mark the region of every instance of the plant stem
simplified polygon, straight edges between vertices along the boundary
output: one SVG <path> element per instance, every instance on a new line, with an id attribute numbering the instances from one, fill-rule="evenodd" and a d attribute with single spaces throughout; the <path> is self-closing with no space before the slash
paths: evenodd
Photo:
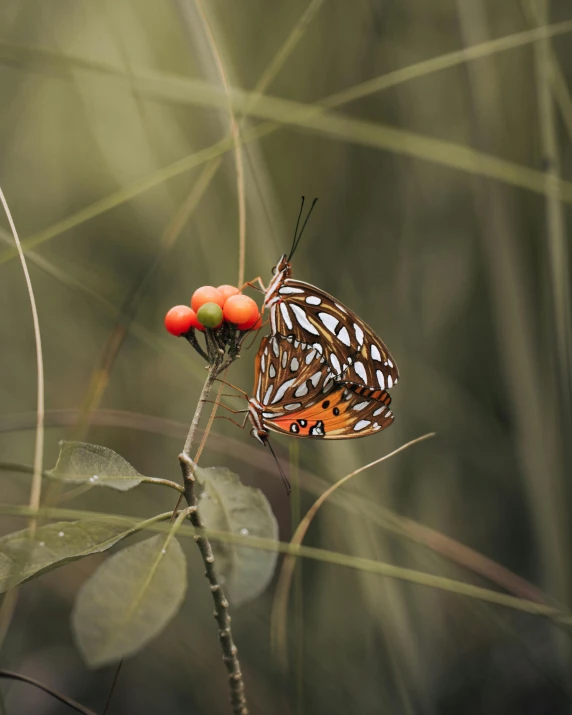
<path id="1" fill-rule="evenodd" d="M 190 457 L 191 453 L 191 449 L 197 428 L 201 418 L 203 410 L 215 380 L 218 373 L 218 367 L 213 366 L 209 366 L 208 374 L 200 395 L 184 446 L 183 452 Z"/>
<path id="2" fill-rule="evenodd" d="M 228 671 L 233 715 L 248 715 L 243 677 L 237 653 L 237 648 L 233 640 L 230 624 L 231 620 L 228 610 L 229 605 L 214 566 L 214 556 L 210 542 L 206 536 L 197 534 L 194 538 L 199 548 L 205 567 L 205 575 L 209 582 L 215 608 L 214 615 L 219 628 L 219 639 L 223 655 L 223 661 Z M 185 444 L 184 450 L 179 456 L 184 482 L 184 493 L 189 509 L 189 518 L 195 529 L 204 529 L 198 512 L 194 472 L 195 466 L 190 453 L 194 437 L 204 406 L 216 377 L 227 366 L 214 363 L 209 368 L 209 372 L 201 393 Z"/>

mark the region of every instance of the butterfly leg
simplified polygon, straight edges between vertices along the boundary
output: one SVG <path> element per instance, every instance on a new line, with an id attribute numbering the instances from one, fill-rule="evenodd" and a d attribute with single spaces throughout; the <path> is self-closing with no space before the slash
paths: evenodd
<path id="1" fill-rule="evenodd" d="M 234 414 L 241 414 L 249 411 L 248 409 L 236 410 L 235 410 L 220 402 L 212 400 L 205 400 L 206 403 L 210 403 L 222 408 Z"/>
<path id="2" fill-rule="evenodd" d="M 220 382 L 234 389 L 239 393 L 246 398 L 248 398 L 248 393 L 242 390 L 231 383 L 224 380 L 220 378 L 216 378 L 216 381 Z"/>
<path id="3" fill-rule="evenodd" d="M 251 287 L 264 293 L 266 293 L 267 289 L 264 285 L 260 276 L 258 276 L 250 281 L 246 282 L 241 286 L 239 290 L 242 291 L 246 286 Z"/>
<path id="4" fill-rule="evenodd" d="M 242 429 L 244 428 L 248 419 L 248 414 L 246 414 L 244 419 L 242 423 L 237 422 L 237 421 L 229 417 L 225 416 L 215 416 L 214 420 L 215 419 L 225 419 L 229 421 L 238 427 Z"/>
<path id="5" fill-rule="evenodd" d="M 247 350 L 251 348 L 255 341 L 258 336 L 259 330 L 268 325 L 268 321 L 264 321 L 258 329 L 252 331 L 252 340 L 249 344 L 245 346 Z"/>

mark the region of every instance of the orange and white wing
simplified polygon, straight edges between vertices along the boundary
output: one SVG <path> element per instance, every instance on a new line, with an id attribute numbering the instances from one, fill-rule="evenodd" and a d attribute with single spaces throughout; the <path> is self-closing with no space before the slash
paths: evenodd
<path id="1" fill-rule="evenodd" d="M 338 381 L 362 385 L 372 390 L 386 390 L 394 386 L 399 378 L 398 368 L 384 343 L 364 321 L 329 294 L 308 283 L 287 278 L 277 291 L 276 299 L 271 306 L 271 325 L 274 333 L 286 337 L 291 336 L 294 340 L 311 345 L 319 345 L 323 347 L 324 356 L 334 375 Z"/>
<path id="2" fill-rule="evenodd" d="M 381 400 L 371 399 L 358 394 L 343 385 L 336 385 L 320 401 L 309 406 L 304 406 L 287 414 L 271 416 L 265 414 L 265 426 L 270 430 L 291 436 L 337 440 L 363 437 L 382 431 L 392 424 L 394 417 L 389 408 L 391 398 L 386 391 Z"/>

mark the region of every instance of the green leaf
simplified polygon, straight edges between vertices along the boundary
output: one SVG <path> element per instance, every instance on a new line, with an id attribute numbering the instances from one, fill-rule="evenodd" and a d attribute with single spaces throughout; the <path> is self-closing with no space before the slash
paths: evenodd
<path id="1" fill-rule="evenodd" d="M 141 483 L 143 476 L 138 472 L 122 457 L 114 451 L 103 446 L 74 441 L 61 441 L 60 446 L 60 451 L 56 465 L 47 475 L 58 480 L 73 483 L 88 483 L 95 486 L 106 486 L 122 491 L 126 491 L 135 487 Z"/>
<path id="2" fill-rule="evenodd" d="M 72 625 L 79 648 L 86 662 L 92 667 L 101 666 L 133 654 L 160 633 L 177 612 L 183 600 L 186 589 L 186 561 L 180 545 L 171 532 L 167 535 L 158 535 L 128 547 L 108 558 L 84 584 L 78 593 L 72 616 Z"/>
<path id="3" fill-rule="evenodd" d="M 121 519 L 103 517 L 71 522 L 61 522 L 39 527 L 33 532 L 28 529 L 9 534 L 0 539 L 0 593 L 19 584 L 73 560 L 108 549 L 120 540 L 134 531 L 133 525 Z"/>
<path id="4" fill-rule="evenodd" d="M 205 527 L 212 530 L 226 531 L 238 535 L 247 535 L 278 540 L 278 525 L 267 499 L 259 489 L 244 486 L 236 474 L 223 467 L 201 468 L 195 467 L 195 477 L 205 486 L 199 502 L 199 513 Z M 212 543 L 217 573 L 224 578 L 225 590 L 232 601 L 237 605 L 241 604 L 258 596 L 267 586 L 271 579 L 275 569 L 277 558 L 277 553 L 242 547 L 229 543 Z"/>

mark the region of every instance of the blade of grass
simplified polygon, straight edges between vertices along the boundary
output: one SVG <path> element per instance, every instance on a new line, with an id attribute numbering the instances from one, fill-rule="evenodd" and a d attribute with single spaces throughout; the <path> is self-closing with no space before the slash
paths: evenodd
<path id="1" fill-rule="evenodd" d="M 470 584 L 361 557 L 357 557 L 323 549 L 298 545 L 250 536 L 235 535 L 228 532 L 203 529 L 200 533 L 215 541 L 287 554 L 320 562 L 349 568 L 439 590 L 482 601 L 532 615 L 548 618 L 556 625 L 569 629 L 572 625 L 572 614 L 560 609 L 508 595 Z M 41 507 L 36 513 L 40 518 L 75 519 L 106 516 L 125 519 L 134 523 L 140 523 L 139 519 L 129 516 L 67 509 Z M 0 514 L 25 517 L 34 515 L 28 506 L 0 504 Z M 199 532 L 187 523 L 179 529 L 178 536 L 192 538 Z M 158 523 L 145 527 L 151 531 L 168 532 L 170 527 Z M 164 522 L 171 517 L 172 511 L 159 515 Z"/>
<path id="2" fill-rule="evenodd" d="M 540 590 L 524 579 L 483 555 L 445 535 L 410 519 L 397 515 L 387 508 L 353 494 L 342 496 L 333 491 L 330 497 L 337 505 L 349 510 L 356 515 L 369 519 L 374 523 L 401 538 L 406 538 L 523 599 L 546 603 L 546 597 Z M 187 425 L 162 418 L 117 410 L 97 410 L 93 416 L 93 424 L 141 430 L 180 439 L 187 434 Z M 239 456 L 242 461 L 258 469 L 264 469 L 270 474 L 274 474 L 275 466 L 273 459 L 261 454 L 258 448 L 217 433 L 214 443 L 216 449 L 221 453 Z M 2 418 L 0 422 L 0 432 L 22 429 L 31 429 L 34 425 L 34 414 Z M 300 482 L 311 493 L 321 495 L 329 486 L 324 480 L 305 470 L 299 470 Z M 72 424 L 77 414 L 77 410 L 55 410 L 46 412 L 47 426 Z M 288 468 L 288 462 L 279 458 L 284 469 Z M 266 458 L 266 467 L 260 460 Z"/>
<path id="3" fill-rule="evenodd" d="M 569 422 L 571 415 L 570 399 L 572 384 L 570 368 L 571 364 L 570 296 L 569 255 L 564 212 L 562 203 L 555 194 L 546 194 L 546 230 L 548 238 L 548 251 L 551 274 L 552 302 L 555 318 L 557 350 L 559 366 L 563 389 L 560 395 Z M 551 48 L 550 39 L 545 32 L 534 45 L 537 98 L 539 110 L 540 132 L 543 158 L 546 168 L 546 181 L 547 185 L 560 181 L 561 173 L 552 80 L 556 59 Z M 529 5 L 532 14 L 541 31 L 547 27 L 548 15 L 548 3 L 544 0 Z"/>
<path id="4" fill-rule="evenodd" d="M 42 347 L 39 321 L 35 298 L 26 260 L 10 210 L 2 188 L 0 186 L 0 199 L 8 220 L 21 262 L 31 307 L 36 353 L 37 381 L 36 432 L 35 443 L 33 473 L 29 501 L 30 511 L 37 511 L 40 505 L 42 481 L 44 441 L 44 376 Z M 0 607 L 0 650 L 3 643 L 13 616 L 18 598 L 16 589 L 12 589 L 4 598 Z M 29 524 L 32 534 L 36 526 L 36 517 L 32 516 Z"/>
<path id="5" fill-rule="evenodd" d="M 282 667 L 286 666 L 287 658 L 287 643 L 286 636 L 288 599 L 296 560 L 289 556 L 283 560 L 273 602 L 271 617 L 271 641 L 273 649 L 280 659 Z M 355 470 L 336 482 L 318 498 L 306 513 L 298 525 L 290 542 L 292 546 L 296 547 L 300 546 L 311 523 L 320 506 L 338 489 L 347 482 L 362 472 L 388 459 L 418 443 L 434 436 L 436 433 L 429 433 L 407 443 L 390 453 L 370 463 Z"/>
<path id="6" fill-rule="evenodd" d="M 42 346 L 38 314 L 32 285 L 26 260 L 10 210 L 3 191 L 0 186 L 0 199 L 8 220 L 21 262 L 31 306 L 36 352 L 37 382 L 37 405 L 36 434 L 34 456 L 34 468 L 29 505 L 32 510 L 39 508 L 41 494 L 44 440 L 44 378 Z M 36 523 L 33 518 L 29 528 L 34 529 Z"/>
<path id="7" fill-rule="evenodd" d="M 525 250 L 521 240 L 521 226 L 511 198 L 503 186 L 500 190 L 477 178 L 473 185 L 475 218 L 484 258 L 483 262 L 490 287 L 492 312 L 508 399 L 507 404 L 513 424 L 514 449 L 517 456 L 525 497 L 529 505 L 532 533 L 542 571 L 542 582 L 551 594 L 564 602 L 568 600 L 569 586 L 565 575 L 569 554 L 567 531 L 565 471 L 560 433 L 561 427 L 556 417 L 559 410 L 557 377 L 553 370 L 546 370 L 552 361 L 545 344 L 544 333 L 538 330 L 536 321 L 530 318 L 534 314 L 530 278 L 525 266 Z M 499 145 L 504 139 L 498 120 L 498 107 L 502 106 L 504 88 L 498 71 L 489 61 L 482 61 L 479 66 L 469 64 L 468 71 L 474 142 L 485 150 Z M 458 10 L 461 33 L 468 45 L 483 39 L 490 33 L 490 17 L 481 6 L 468 0 L 458 0 Z M 541 386 L 535 376 L 540 373 L 545 375 Z"/>
<path id="8" fill-rule="evenodd" d="M 24 242 L 25 250 L 32 248 L 105 212 L 114 208 L 144 192 L 232 149 L 232 138 L 227 137 L 207 148 L 180 160 L 159 171 L 109 195 L 30 237 Z M 536 29 L 479 44 L 393 72 L 370 81 L 377 83 L 368 88 L 344 90 L 349 94 L 338 93 L 323 99 L 318 103 L 328 108 L 341 106 L 344 102 L 363 97 L 372 92 L 395 86 L 405 81 L 425 76 L 436 71 L 531 43 L 538 39 L 542 33 Z M 122 77 L 122 73 L 110 66 L 75 57 L 60 55 L 52 52 L 0 43 L 0 50 L 12 61 L 32 60 L 34 64 L 27 69 L 39 67 L 45 72 L 48 67 L 67 76 L 69 62 L 76 64 L 84 70 L 107 74 L 111 77 Z M 266 123 L 242 132 L 242 144 L 246 143 L 270 134 L 282 127 L 278 124 Z M 572 20 L 549 26 L 544 33 L 551 37 L 568 33 L 572 30 Z M 506 166 L 506 162 L 496 167 L 499 180 L 503 180 L 503 170 L 511 174 L 519 165 Z M 541 176 L 536 173 L 526 175 L 524 188 L 531 188 L 525 184 L 532 182 L 538 191 Z M 12 251 L 0 254 L 0 265 L 16 256 Z M 259 98 L 257 91 L 252 96 L 252 100 Z M 184 101 L 181 97 L 184 93 L 179 93 L 178 101 Z M 152 91 L 143 87 L 141 92 Z M 171 101 L 177 101 L 177 97 L 170 97 Z M 322 110 L 317 104 L 316 113 Z M 513 184 L 509 177 L 506 181 Z"/>
<path id="9" fill-rule="evenodd" d="M 230 88 L 224 63 L 215 38 L 212 26 L 201 0 L 193 0 L 201 21 L 222 85 L 227 101 L 226 109 L 228 116 L 235 160 L 239 225 L 238 277 L 236 285 L 241 286 L 244 282 L 246 243 L 246 215 L 244 169 L 239 127 L 230 98 Z"/>

